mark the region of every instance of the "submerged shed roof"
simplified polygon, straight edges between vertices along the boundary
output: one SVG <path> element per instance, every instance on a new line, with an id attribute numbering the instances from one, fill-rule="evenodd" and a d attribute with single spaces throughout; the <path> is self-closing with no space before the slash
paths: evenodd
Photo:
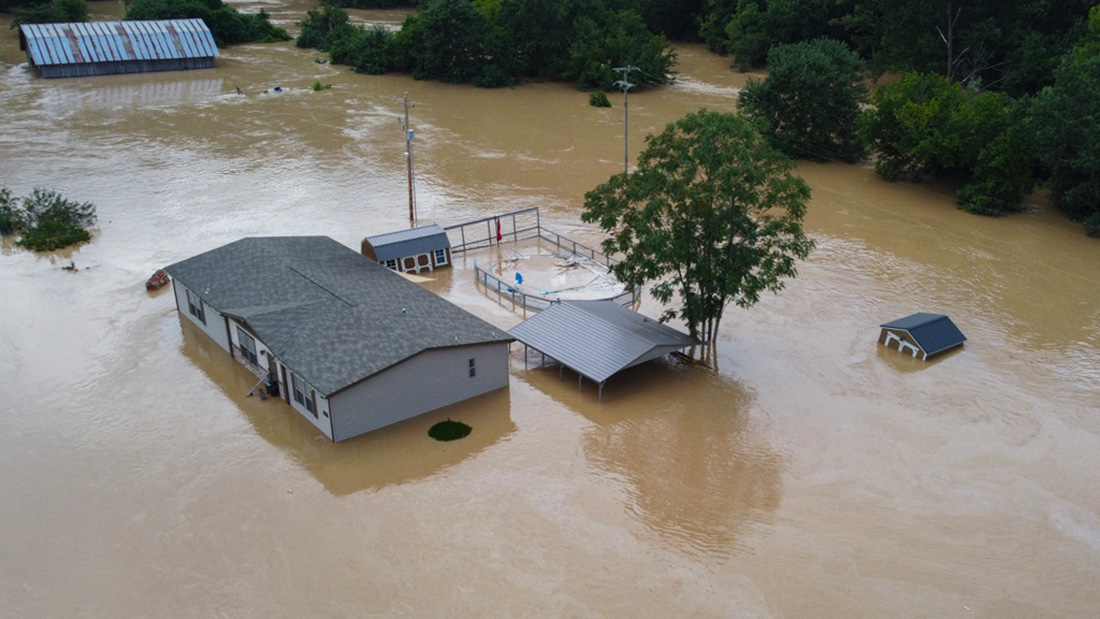
<path id="1" fill-rule="evenodd" d="M 503 331 L 330 238 L 329 237 L 261 237 L 245 238 L 166 267 L 168 274 L 220 312 L 241 320 L 288 366 L 326 397 L 394 364 L 429 349 L 514 340 Z"/>
<path id="2" fill-rule="evenodd" d="M 626 308 L 611 300 L 589 301 L 574 300 L 557 302 L 510 330 L 510 334 L 525 344 L 542 352 L 597 383 L 602 383 L 617 372 L 662 355 L 697 344 L 691 337 L 673 328 Z"/>
<path id="3" fill-rule="evenodd" d="M 450 248 L 450 242 L 443 228 L 436 224 L 423 226 L 367 237 L 366 240 L 375 250 L 379 262 L 383 262 L 387 260 L 433 252 L 438 249 Z"/>
<path id="4" fill-rule="evenodd" d="M 895 329 L 907 331 L 924 351 L 929 356 L 961 344 L 967 339 L 947 315 L 920 312 L 880 325 L 885 329 Z"/>
<path id="5" fill-rule="evenodd" d="M 129 61 L 165 60 L 191 58 L 210 58 L 220 56 L 209 28 L 200 18 L 187 19 L 39 24 L 21 24 L 20 28 L 25 41 L 27 55 L 32 65 L 41 66 Z"/>

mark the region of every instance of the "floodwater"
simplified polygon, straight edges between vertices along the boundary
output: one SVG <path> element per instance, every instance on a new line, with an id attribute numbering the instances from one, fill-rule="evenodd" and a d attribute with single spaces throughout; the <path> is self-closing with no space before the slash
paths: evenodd
<path id="1" fill-rule="evenodd" d="M 820 245 L 785 291 L 747 310 L 730 307 L 722 324 L 717 373 L 666 362 L 640 366 L 610 380 L 599 403 L 593 387 L 513 350 L 510 388 L 335 446 L 281 403 L 244 397 L 254 378 L 176 315 L 170 293 L 147 294 L 141 285 L 154 269 L 248 235 L 325 234 L 356 248 L 362 237 L 408 225 L 404 148 L 395 97 L 411 92 L 420 220 L 448 224 L 536 205 L 551 228 L 594 246 L 599 232 L 578 221 L 584 193 L 622 168 L 622 107 L 591 109 L 586 94 L 556 83 L 490 90 L 353 74 L 289 44 L 229 48 L 214 70 L 56 80 L 29 75 L 12 30 L 0 34 L 0 182 L 21 195 L 40 185 L 98 205 L 100 220 L 92 242 L 74 250 L 36 256 L 4 240 L 0 255 L 0 614 L 6 617 L 570 616 L 577 617 L 1094 617 L 1100 600 L 1100 245 L 1037 200 L 1021 215 L 991 220 L 960 213 L 941 187 L 882 183 L 867 167 L 803 164 L 800 170 L 814 190 L 806 226 Z M 697 46 L 681 47 L 678 84 L 630 95 L 630 150 L 636 156 L 645 135 L 697 108 L 730 109 L 745 78 Z M 876 346 L 877 324 L 915 311 L 948 312 L 969 338 L 966 347 L 928 364 Z M 427 286 L 503 328 L 521 318 L 476 287 L 470 262 L 462 261 Z M 474 427 L 469 438 L 444 445 L 426 437 L 427 427 L 449 416 Z M 290 27 L 310 4 L 275 0 L 262 5 Z M 91 3 L 98 19 L 119 15 L 120 3 Z M 355 13 L 356 18 L 400 22 L 397 13 Z M 662 308 L 646 297 L 640 311 L 656 316 Z M 311 92 L 313 80 L 334 84 L 331 90 Z"/>

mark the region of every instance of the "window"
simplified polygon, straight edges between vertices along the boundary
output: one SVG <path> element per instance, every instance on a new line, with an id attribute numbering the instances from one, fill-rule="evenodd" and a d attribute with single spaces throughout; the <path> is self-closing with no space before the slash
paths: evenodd
<path id="1" fill-rule="evenodd" d="M 188 304 L 188 309 L 189 313 L 198 319 L 202 324 L 206 325 L 205 314 L 202 300 L 196 295 L 192 294 L 189 290 L 185 290 Z"/>
<path id="2" fill-rule="evenodd" d="M 296 374 L 292 374 L 294 386 L 294 397 L 295 401 L 302 405 L 316 418 L 317 413 L 313 398 L 314 392 L 303 379 Z"/>
<path id="3" fill-rule="evenodd" d="M 238 326 L 237 329 L 240 351 L 242 356 L 254 366 L 258 366 L 258 360 L 255 339 Z"/>
<path id="4" fill-rule="evenodd" d="M 385 266 L 390 269 L 395 270 L 397 270 L 397 260 L 395 259 L 389 259 L 384 262 Z"/>
<path id="5" fill-rule="evenodd" d="M 471 358 L 468 361 L 468 374 L 470 378 L 476 377 L 476 372 L 475 359 Z"/>
<path id="6" fill-rule="evenodd" d="M 438 265 L 442 265 L 447 264 L 447 257 L 445 249 L 436 249 L 435 252 L 435 263 Z"/>

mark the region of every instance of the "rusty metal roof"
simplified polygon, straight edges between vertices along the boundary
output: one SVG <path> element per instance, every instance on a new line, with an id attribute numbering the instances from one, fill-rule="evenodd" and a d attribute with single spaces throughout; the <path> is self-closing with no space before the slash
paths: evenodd
<path id="1" fill-rule="evenodd" d="M 209 29 L 200 18 L 187 19 L 43 24 L 21 24 L 20 28 L 26 43 L 26 52 L 32 65 L 39 66 L 109 62 L 215 57 L 220 55 Z"/>

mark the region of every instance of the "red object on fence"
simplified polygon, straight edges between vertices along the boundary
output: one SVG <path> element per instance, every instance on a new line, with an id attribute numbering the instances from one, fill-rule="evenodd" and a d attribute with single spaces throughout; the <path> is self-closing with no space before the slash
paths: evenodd
<path id="1" fill-rule="evenodd" d="M 500 220 L 496 218 L 496 235 L 498 243 L 502 241 L 501 226 Z"/>

